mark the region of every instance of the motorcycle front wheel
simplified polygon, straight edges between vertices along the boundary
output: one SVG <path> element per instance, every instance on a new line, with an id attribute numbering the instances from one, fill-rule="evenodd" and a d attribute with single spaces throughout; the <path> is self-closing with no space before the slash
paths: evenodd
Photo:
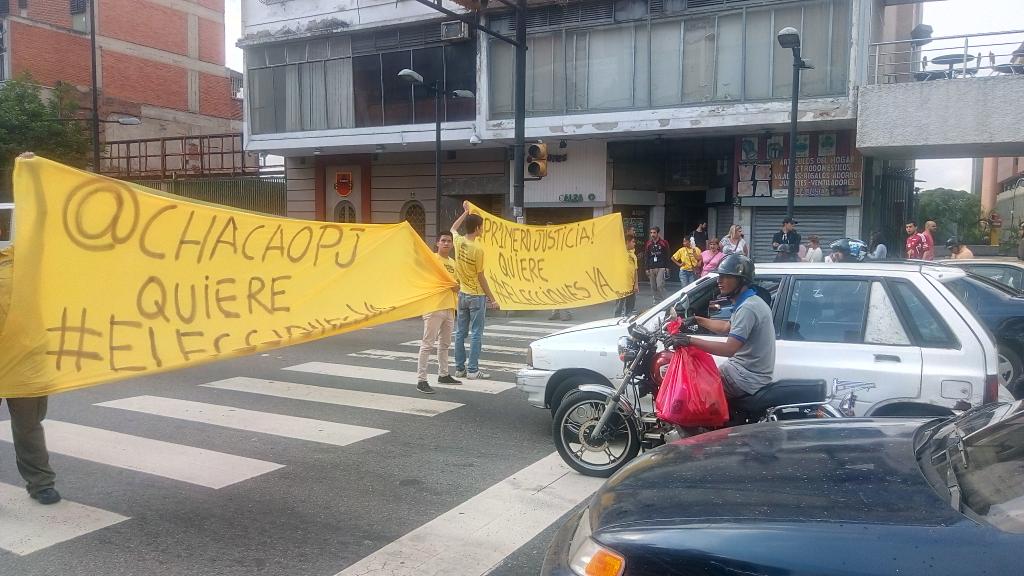
<path id="1" fill-rule="evenodd" d="M 583 475 L 608 478 L 638 454 L 640 447 L 640 438 L 633 419 L 616 410 L 607 423 L 603 435 L 593 439 L 592 434 L 606 407 L 608 397 L 599 393 L 579 390 L 567 393 L 555 414 L 552 432 L 554 443 L 562 459 L 572 468 Z"/>

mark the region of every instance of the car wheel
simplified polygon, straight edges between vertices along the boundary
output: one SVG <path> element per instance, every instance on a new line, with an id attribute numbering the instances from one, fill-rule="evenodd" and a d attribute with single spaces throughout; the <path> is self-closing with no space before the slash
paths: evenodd
<path id="1" fill-rule="evenodd" d="M 1002 345 L 998 351 L 998 358 L 997 371 L 1000 385 L 1007 387 L 1018 381 L 1024 371 L 1020 355 L 1006 345 Z"/>

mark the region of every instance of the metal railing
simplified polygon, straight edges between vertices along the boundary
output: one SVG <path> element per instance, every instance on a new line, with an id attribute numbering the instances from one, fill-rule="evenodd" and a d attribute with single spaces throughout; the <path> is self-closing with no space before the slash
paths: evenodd
<path id="1" fill-rule="evenodd" d="M 868 62 L 869 84 L 886 84 L 919 81 L 943 80 L 981 76 L 1024 75 L 1024 29 L 963 35 L 891 41 L 872 44 Z"/>
<path id="2" fill-rule="evenodd" d="M 287 187 L 283 169 L 271 171 L 268 169 L 259 175 L 230 177 L 186 178 L 162 181 L 142 180 L 137 183 L 183 197 L 222 205 L 250 211 L 282 216 L 287 216 Z"/>
<path id="3" fill-rule="evenodd" d="M 257 154 L 245 152 L 241 133 L 183 136 L 107 142 L 100 164 L 102 174 L 116 178 L 130 180 L 147 179 L 162 180 L 185 177 L 221 177 L 258 174 L 261 170 L 260 160 Z"/>

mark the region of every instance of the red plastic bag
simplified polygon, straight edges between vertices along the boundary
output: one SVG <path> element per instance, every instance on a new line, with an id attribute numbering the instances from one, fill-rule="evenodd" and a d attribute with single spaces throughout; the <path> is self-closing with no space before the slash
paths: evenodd
<path id="1" fill-rule="evenodd" d="M 729 411 L 719 371 L 712 356 L 706 352 L 690 346 L 686 346 L 676 350 L 655 400 L 655 409 L 657 417 L 664 421 L 684 427 L 720 427 L 729 420 Z"/>

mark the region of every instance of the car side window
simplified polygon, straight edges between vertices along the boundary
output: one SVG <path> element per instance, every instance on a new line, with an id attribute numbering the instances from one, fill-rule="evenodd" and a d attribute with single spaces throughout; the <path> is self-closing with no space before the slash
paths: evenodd
<path id="1" fill-rule="evenodd" d="M 929 348 L 959 348 L 959 342 L 946 323 L 933 307 L 921 294 L 917 288 L 908 282 L 901 280 L 891 282 L 895 299 L 903 310 L 903 314 L 908 329 L 919 346 Z M 970 296 L 959 292 L 958 287 L 946 285 L 962 299 L 969 299 Z"/>
<path id="2" fill-rule="evenodd" d="M 871 287 L 864 341 L 870 344 L 895 345 L 911 345 L 910 339 L 883 284 L 877 281 L 871 283 Z"/>
<path id="3" fill-rule="evenodd" d="M 793 285 L 792 296 L 782 329 L 782 340 L 792 340 L 837 343 L 862 343 L 864 339 L 870 288 L 870 281 L 855 279 L 796 279 Z"/>
<path id="4" fill-rule="evenodd" d="M 1000 266 L 978 265 L 968 268 L 971 272 L 991 279 L 1002 284 L 1006 285 L 1015 290 L 1021 290 L 1022 272 L 1018 269 L 1007 266 Z"/>

